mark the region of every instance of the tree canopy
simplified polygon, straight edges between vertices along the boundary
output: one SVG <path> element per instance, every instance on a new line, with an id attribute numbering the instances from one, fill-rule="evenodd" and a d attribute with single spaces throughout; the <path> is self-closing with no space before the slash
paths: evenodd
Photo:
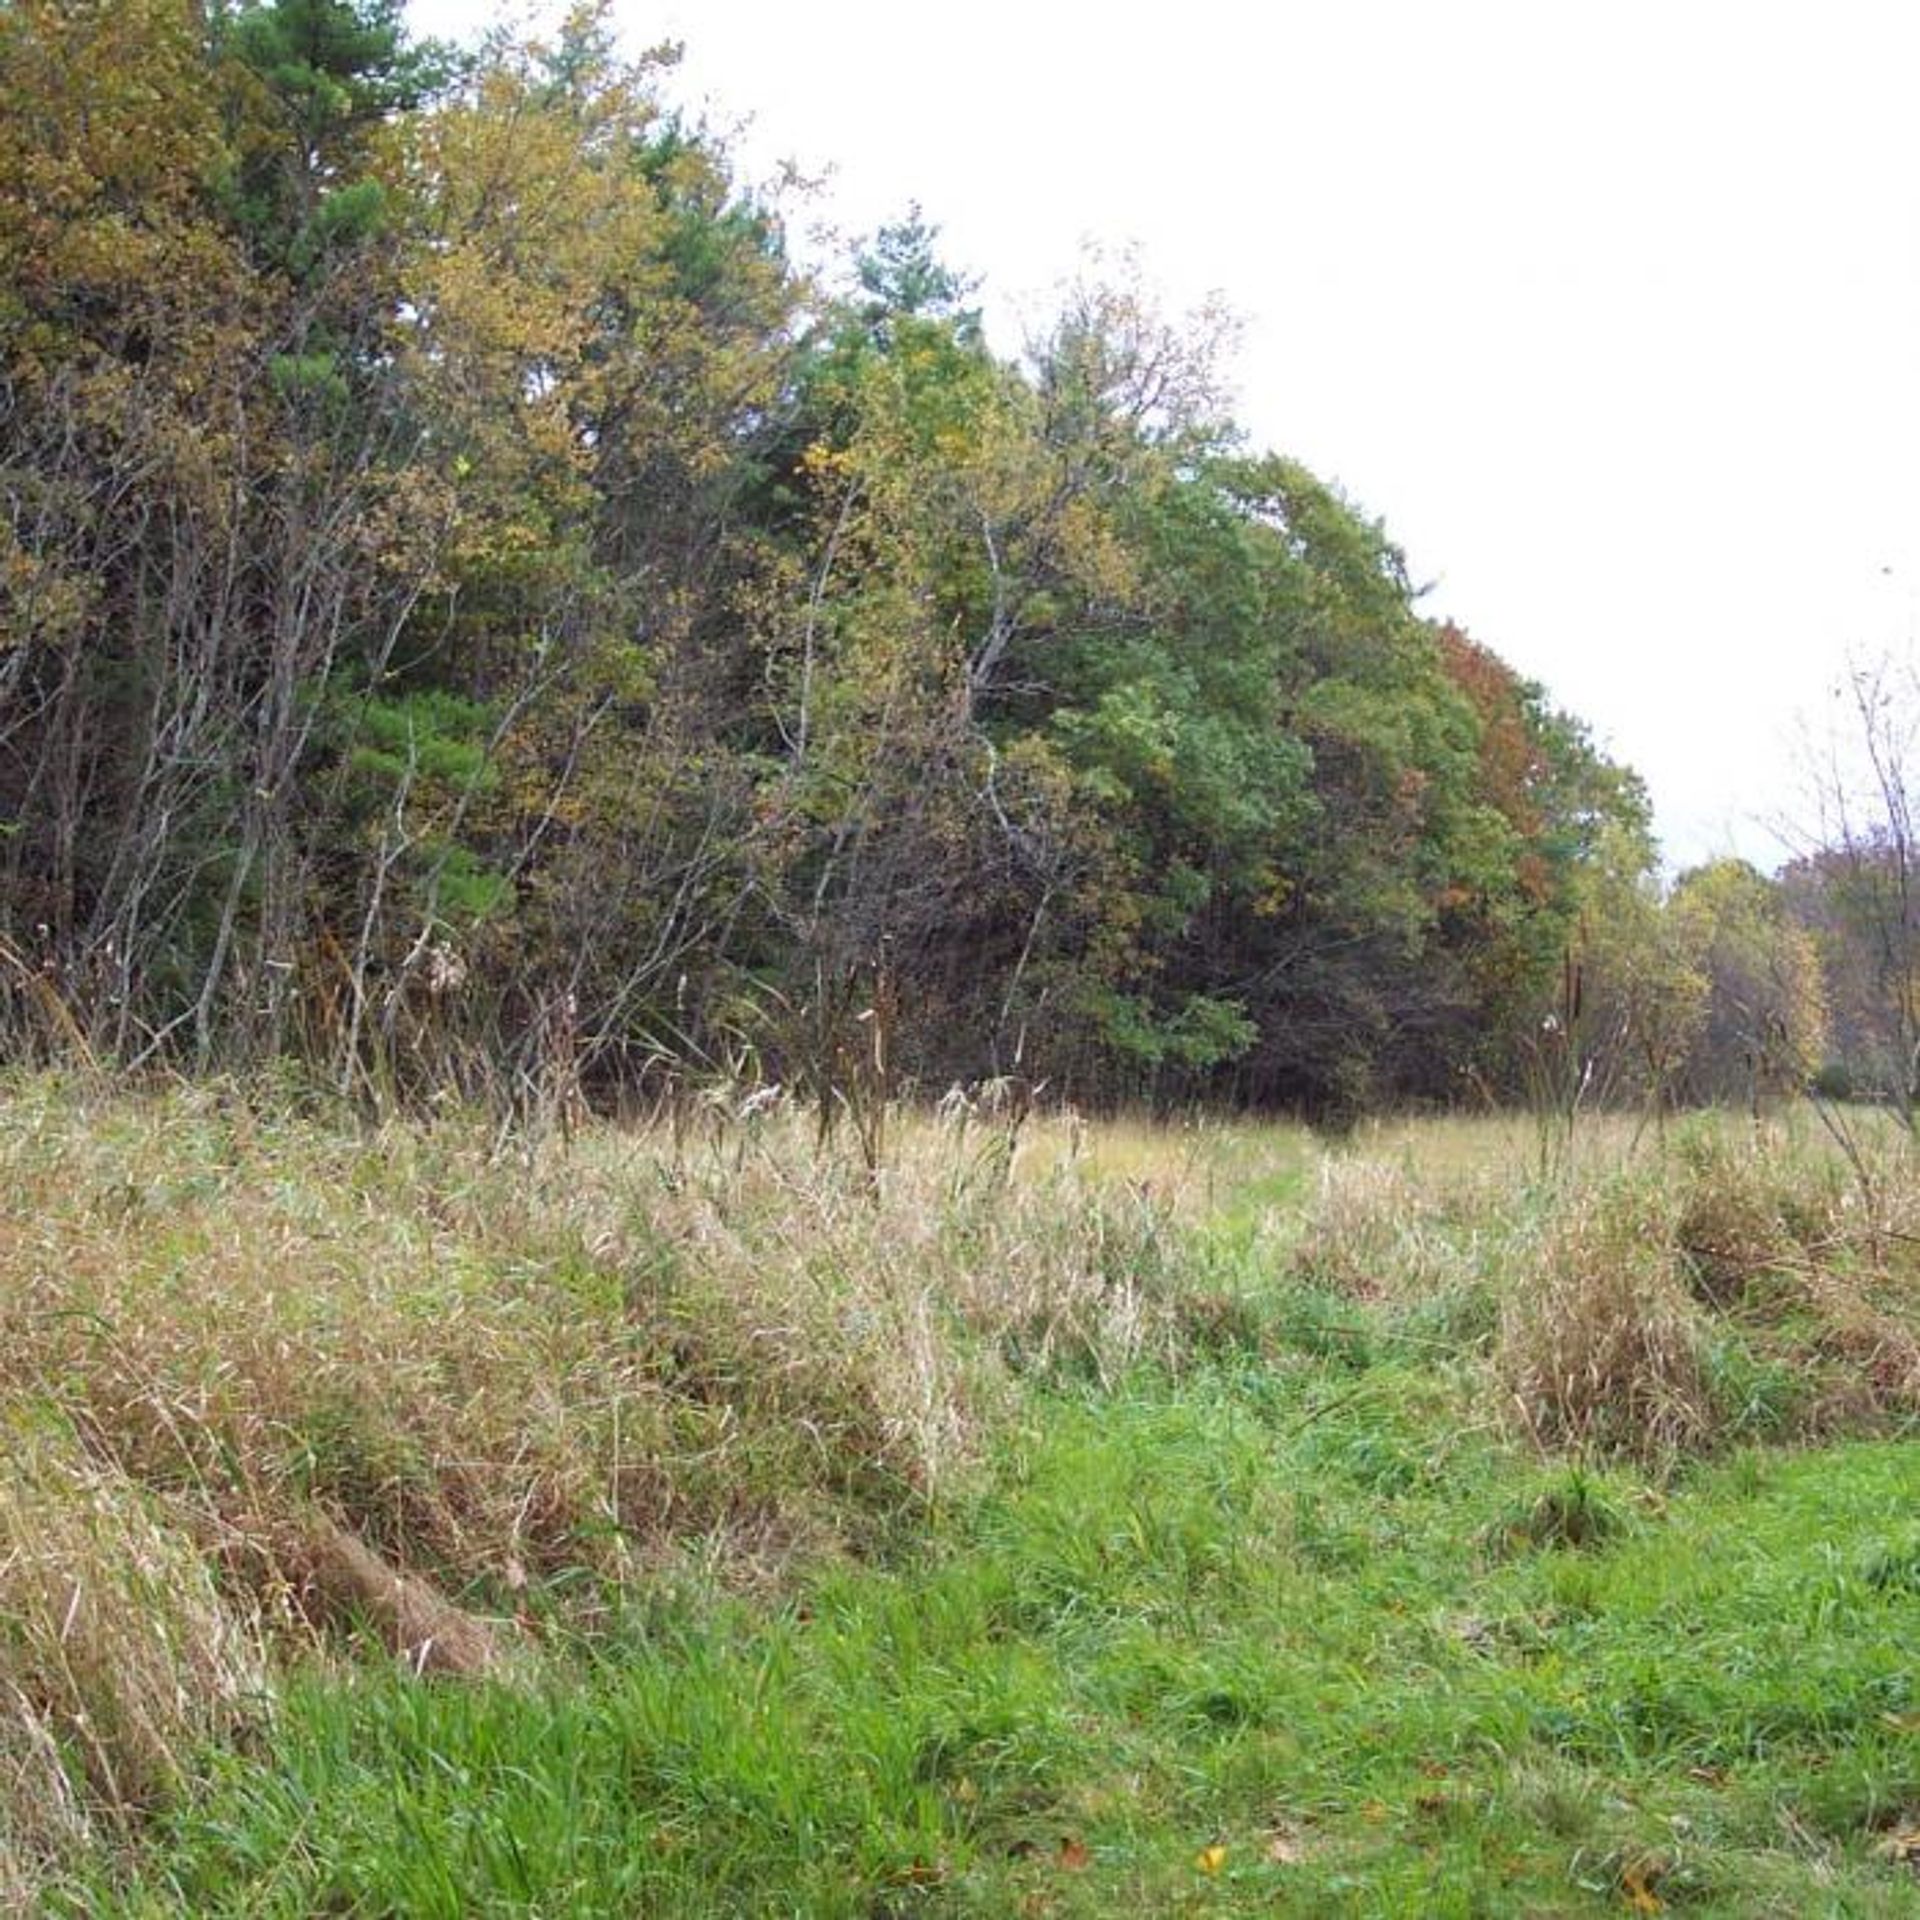
<path id="1" fill-rule="evenodd" d="M 472 57 L 409 42 L 393 0 L 20 0 L 0 11 L 0 993 L 16 1040 L 58 1021 L 116 1058 L 311 1059 L 347 1084 L 474 1088 L 504 1069 L 616 1094 L 658 1072 L 755 1058 L 769 1075 L 814 1071 L 885 1005 L 889 1078 L 925 1085 L 1015 1071 L 1083 1099 L 1212 1097 L 1344 1112 L 1378 1099 L 1513 1088 L 1593 889 L 1652 858 L 1640 785 L 1484 645 L 1427 619 L 1386 531 L 1292 459 L 1248 448 L 1222 396 L 1219 315 L 1170 320 L 1125 277 L 1082 286 L 1022 360 L 1001 359 L 918 208 L 865 243 L 836 292 L 788 261 L 780 211 L 740 185 L 721 144 L 662 105 L 659 54 L 628 64 L 591 6 L 548 43 L 496 40 Z M 1714 965 L 1738 971 L 1749 910 L 1728 898 Z"/>

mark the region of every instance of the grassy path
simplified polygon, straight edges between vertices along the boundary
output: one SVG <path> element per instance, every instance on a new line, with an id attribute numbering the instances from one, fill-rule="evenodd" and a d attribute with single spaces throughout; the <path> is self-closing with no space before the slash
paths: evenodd
<path id="1" fill-rule="evenodd" d="M 228 1758 L 160 1831 L 137 1889 L 94 1894 L 96 1911 L 150 1914 L 1239 1914 L 1919 1914 L 1920 1797 L 1920 1443 L 1865 1442 L 1802 1455 L 1746 1451 L 1655 1493 L 1624 1477 L 1520 1466 L 1504 1441 L 1457 1427 L 1457 1401 L 1429 1369 L 1302 1358 L 1292 1367 L 1217 1366 L 1104 1395 L 1036 1395 L 983 1492 L 892 1565 L 832 1570 L 770 1607 L 665 1590 L 587 1661 L 560 1660 L 534 1689 L 415 1684 L 379 1664 L 305 1677 L 264 1750 Z"/>

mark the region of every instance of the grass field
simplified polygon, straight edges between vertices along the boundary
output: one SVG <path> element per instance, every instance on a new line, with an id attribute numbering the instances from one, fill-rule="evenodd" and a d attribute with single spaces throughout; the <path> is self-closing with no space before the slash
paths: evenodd
<path id="1" fill-rule="evenodd" d="M 1920 1897 L 1920 1176 L 1903 1145 L 1856 1116 L 1845 1153 L 1808 1114 L 1754 1129 L 1708 1116 L 1659 1136 L 1617 1120 L 1546 1138 L 1525 1120 L 1410 1120 L 1330 1144 L 1292 1127 L 1014 1121 L 987 1100 L 901 1121 L 878 1182 L 785 1111 L 715 1101 L 668 1128 L 501 1151 L 476 1121 L 376 1128 L 229 1087 L 136 1096 L 35 1079 L 0 1092 L 0 1424 L 0 1906 L 82 1914 L 1916 1914 Z"/>

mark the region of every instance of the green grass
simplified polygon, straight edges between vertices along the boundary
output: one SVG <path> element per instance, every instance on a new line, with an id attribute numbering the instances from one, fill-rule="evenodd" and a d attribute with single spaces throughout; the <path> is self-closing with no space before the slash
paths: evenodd
<path id="1" fill-rule="evenodd" d="M 1515 1536 L 1516 1463 L 1500 1441 L 1457 1429 L 1427 1375 L 1390 1365 L 1354 1377 L 1311 1362 L 1129 1382 L 1119 1394 L 1038 1399 L 995 1463 L 990 1486 L 899 1566 L 832 1570 L 766 1607 L 665 1590 L 598 1647 L 528 1690 L 416 1684 L 385 1669 L 303 1676 L 262 1750 L 218 1759 L 203 1789 L 166 1821 L 132 1889 L 91 1888 L 87 1911 L 196 1914 L 743 1913 L 1567 1913 L 1621 1911 L 1636 1886 L 1678 1912 L 1889 1915 L 1920 1910 L 1920 1884 L 1873 1849 L 1920 1805 L 1920 1611 L 1911 1580 L 1920 1443 L 1863 1443 L 1800 1456 L 1748 1453 L 1658 1494 L 1616 1474 L 1597 1492 L 1621 1516 L 1600 1543 L 1575 1549 Z M 1533 1493 L 1565 1492 L 1565 1470 L 1533 1468 Z"/>
<path id="2" fill-rule="evenodd" d="M 1324 1151 L 1299 1129 L 1036 1126 L 1010 1176 L 940 1129 L 909 1130 L 880 1193 L 776 1126 L 695 1149 L 604 1133 L 517 1169 L 490 1162 L 457 1127 L 357 1137 L 211 1095 L 84 1107 L 42 1084 L 0 1103 L 0 1168 L 33 1203 L 0 1229 L 0 1415 L 0 1911 L 139 1916 L 1407 1914 L 1920 1914 L 1920 1442 L 1913 1423 L 1919 1180 L 1888 1161 L 1870 1220 L 1818 1148 L 1696 1126 L 1668 1148 L 1597 1129 L 1590 1172 L 1541 1183 L 1511 1123 L 1404 1125 Z M 502 1626 L 512 1657 L 490 1678 L 417 1678 L 370 1619 L 308 1606 L 284 1546 L 314 1513 Z M 1615 1400 L 1649 1382 L 1689 1416 L 1656 1445 Z"/>

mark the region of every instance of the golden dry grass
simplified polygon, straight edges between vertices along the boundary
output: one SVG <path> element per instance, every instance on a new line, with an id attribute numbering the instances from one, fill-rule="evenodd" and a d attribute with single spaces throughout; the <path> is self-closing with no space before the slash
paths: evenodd
<path id="1" fill-rule="evenodd" d="M 0 1903 L 8 1880 L 25 1889 L 109 1828 L 168 1798 L 193 1747 L 208 1739 L 233 1736 L 266 1707 L 266 1662 L 255 1611 L 217 1588 L 203 1544 L 153 1494 L 116 1468 L 93 1459 L 53 1422 L 15 1406 L 6 1409 L 6 1473 L 0 1480 Z"/>
<path id="2" fill-rule="evenodd" d="M 16 1202 L 0 1225 L 0 1411 L 57 1417 L 93 1461 L 185 1514 L 265 1603 L 291 1618 L 310 1583 L 282 1577 L 287 1515 L 323 1512 L 397 1567 L 497 1598 L 542 1572 L 583 1567 L 616 1582 L 680 1541 L 721 1535 L 743 1560 L 842 1538 L 928 1500 L 973 1457 L 982 1414 L 1015 1370 L 1069 1368 L 1108 1378 L 1172 1339 L 1170 1194 L 1107 1180 L 1068 1160 L 1014 1179 L 992 1129 L 913 1124 L 876 1191 L 857 1162 L 818 1154 L 802 1117 L 767 1110 L 682 1134 L 609 1130 L 502 1158 L 478 1124 L 359 1128 L 302 1121 L 227 1089 L 94 1096 L 42 1082 L 16 1086 L 0 1110 L 0 1179 Z"/>
<path id="3" fill-rule="evenodd" d="M 0 1900 L 24 1911 L 64 1858 L 168 1797 L 185 1753 L 264 1712 L 275 1653 L 364 1626 L 410 1667 L 512 1672 L 558 1608 L 579 1623 L 685 1558 L 750 1583 L 790 1563 L 882 1543 L 960 1486 L 1031 1380 L 1112 1385 L 1141 1363 L 1175 1367 L 1208 1350 L 1285 1366 L 1287 1292 L 1345 1296 L 1391 1329 L 1451 1299 L 1470 1309 L 1440 1321 L 1465 1421 L 1500 1416 L 1544 1448 L 1660 1456 L 1719 1443 L 1773 1407 L 1776 1436 L 1888 1427 L 1920 1418 L 1920 1188 L 1905 1144 L 1863 1131 L 1851 1162 L 1815 1128 L 1694 1123 L 1673 1136 L 1606 1119 L 1547 1152 L 1528 1121 L 1404 1120 L 1328 1145 L 1294 1126 L 1097 1124 L 967 1102 L 896 1118 L 878 1181 L 852 1150 L 820 1153 L 808 1117 L 761 1098 L 718 1095 L 671 1127 L 587 1129 L 573 1140 L 508 1146 L 472 1117 L 372 1128 L 228 1086 L 135 1093 L 37 1078 L 0 1092 L 0 1592 Z"/>
<path id="4" fill-rule="evenodd" d="M 1541 1233 L 1525 1284 L 1508 1289 L 1503 1299 L 1496 1366 L 1513 1412 L 1541 1446 L 1656 1456 L 1685 1449 L 1709 1433 L 1715 1420 L 1705 1364 L 1706 1334 L 1700 1310 L 1675 1269 L 1669 1204 L 1661 1191 L 1626 1183 L 1577 1193 L 1552 1212 Z"/>
<path id="5" fill-rule="evenodd" d="M 0 1429 L 7 1455 L 0 1521 L 0 1765 L 8 1782 L 0 1891 L 36 1886 L 74 1843 L 167 1797 L 183 1749 L 232 1729 L 264 1699 L 265 1650 L 364 1623 L 409 1665 L 473 1672 L 511 1661 L 527 1600 L 587 1617 L 623 1586 L 689 1554 L 741 1581 L 769 1576 L 791 1556 L 839 1553 L 920 1514 L 970 1467 L 985 1423 L 1018 1374 L 1069 1371 L 1107 1379 L 1177 1341 L 1169 1199 L 1066 1161 L 1010 1179 L 1010 1140 L 990 1126 L 913 1122 L 877 1188 L 856 1159 L 819 1155 L 804 1117 L 765 1108 L 678 1132 L 606 1130 L 505 1155 L 477 1121 L 364 1129 L 219 1087 L 137 1094 L 34 1080 L 9 1087 L 0 1115 Z"/>
<path id="6" fill-rule="evenodd" d="M 1524 1115 L 1372 1122 L 1321 1157 L 1311 1196 L 1286 1244 L 1288 1271 L 1301 1280 L 1396 1313 L 1450 1297 L 1481 1296 L 1492 1308 L 1485 1389 L 1517 1429 L 1547 1449 L 1664 1459 L 1735 1437 L 1785 1438 L 1899 1429 L 1920 1418 L 1920 1165 L 1906 1136 L 1881 1113 L 1836 1116 L 1842 1139 L 1809 1108 L 1754 1123 L 1740 1115 L 1698 1114 L 1659 1129 L 1626 1115 L 1584 1116 L 1570 1135 L 1547 1135 Z"/>

